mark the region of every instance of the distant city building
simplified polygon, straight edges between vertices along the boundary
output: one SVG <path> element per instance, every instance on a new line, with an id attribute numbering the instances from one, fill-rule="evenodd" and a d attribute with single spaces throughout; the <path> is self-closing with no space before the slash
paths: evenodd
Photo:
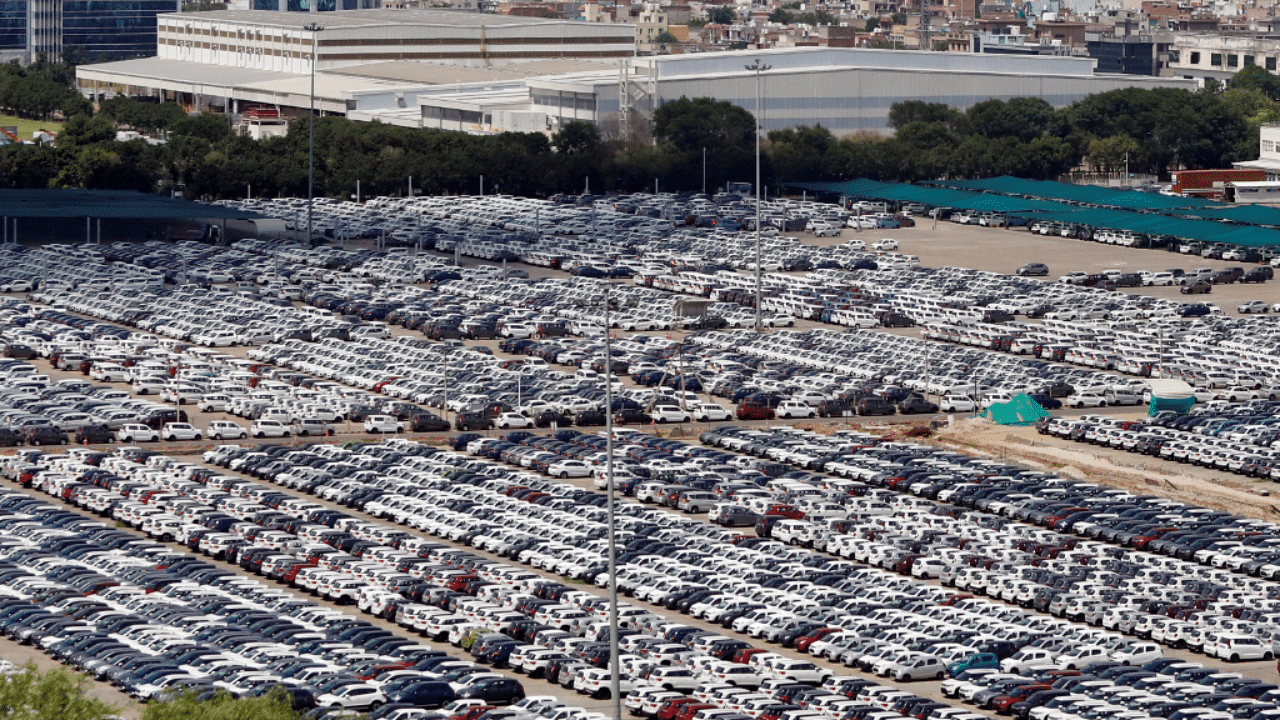
<path id="1" fill-rule="evenodd" d="M 1096 70 L 1101 73 L 1118 73 L 1139 75 L 1170 76 L 1173 72 L 1168 68 L 1172 38 L 1158 38 L 1153 35 L 1145 35 L 1111 36 L 1098 33 L 1086 33 L 1086 44 L 1089 55 L 1097 61 Z"/>
<path id="2" fill-rule="evenodd" d="M 0 0 L 0 60 L 18 59 L 29 63 L 42 56 L 55 61 L 61 60 L 66 49 L 73 47 L 80 56 L 88 59 L 107 60 L 155 55 L 157 32 L 157 15 L 179 10 L 180 0 Z"/>
<path id="3" fill-rule="evenodd" d="M 1212 78 L 1222 81 L 1229 80 L 1235 73 L 1250 65 L 1259 65 L 1272 72 L 1276 72 L 1280 55 L 1280 38 L 1255 35 L 1242 36 L 1234 35 L 1177 33 L 1170 50 L 1169 68 L 1174 76 L 1199 79 Z"/>
<path id="4" fill-rule="evenodd" d="M 1280 181 L 1280 123 L 1271 123 L 1261 126 L 1259 133 L 1260 150 L 1258 159 L 1232 163 L 1234 168 L 1245 170 L 1260 170 L 1264 172 L 1266 181 Z"/>

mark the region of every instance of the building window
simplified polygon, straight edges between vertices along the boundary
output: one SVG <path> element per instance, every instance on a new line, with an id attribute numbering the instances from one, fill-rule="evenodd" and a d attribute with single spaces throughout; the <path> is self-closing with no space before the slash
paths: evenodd
<path id="1" fill-rule="evenodd" d="M 1265 140 L 1261 140 L 1261 151 L 1264 153 L 1270 153 L 1275 151 L 1275 142 L 1271 140 L 1267 140 L 1263 139 Z"/>
<path id="2" fill-rule="evenodd" d="M 1169 62 L 1174 63 L 1180 62 L 1180 54 L 1178 50 L 1169 50 Z"/>
<path id="3" fill-rule="evenodd" d="M 1201 55 L 1199 51 L 1194 51 L 1190 53 L 1190 64 L 1195 65 L 1199 65 L 1201 61 Z"/>
<path id="4" fill-rule="evenodd" d="M 1210 65 L 1216 67 L 1222 67 L 1222 54 L 1218 53 L 1212 53 L 1210 60 Z"/>
<path id="5" fill-rule="evenodd" d="M 1277 68 L 1277 58 L 1273 57 L 1266 57 L 1265 60 L 1265 68 L 1269 71 L 1274 72 Z"/>
<path id="6" fill-rule="evenodd" d="M 1250 55 L 1245 55 L 1243 59 L 1245 67 L 1252 66 L 1256 64 L 1254 56 Z"/>
<path id="7" fill-rule="evenodd" d="M 1235 54 L 1227 54 L 1227 67 L 1238 67 L 1239 56 Z"/>

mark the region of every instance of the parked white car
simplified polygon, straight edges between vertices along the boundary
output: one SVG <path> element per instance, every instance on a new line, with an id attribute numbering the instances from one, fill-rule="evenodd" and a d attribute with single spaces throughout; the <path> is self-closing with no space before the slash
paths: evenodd
<path id="1" fill-rule="evenodd" d="M 939 404 L 941 412 L 972 412 L 977 409 L 977 405 L 972 398 L 964 395 L 945 395 Z"/>
<path id="2" fill-rule="evenodd" d="M 248 437 L 247 431 L 241 426 L 233 421 L 220 420 L 210 421 L 205 430 L 205 436 L 211 439 L 244 439 Z"/>
<path id="3" fill-rule="evenodd" d="M 650 414 L 654 421 L 658 423 L 667 423 L 671 422 L 680 423 L 691 421 L 693 416 L 688 412 L 675 405 L 660 404 L 654 406 L 653 410 Z"/>
<path id="4" fill-rule="evenodd" d="M 776 416 L 780 418 L 812 418 L 816 416 L 815 410 L 805 402 L 797 400 L 783 400 L 775 409 Z"/>
<path id="5" fill-rule="evenodd" d="M 398 433 L 403 432 L 404 426 L 395 417 L 386 415 L 369 415 L 364 422 L 364 430 L 368 433 Z"/>
<path id="6" fill-rule="evenodd" d="M 143 442 L 155 442 L 160 440 L 160 433 L 146 425 L 138 423 L 129 423 L 120 427 L 117 433 L 117 438 L 122 442 L 128 443 Z"/>
<path id="7" fill-rule="evenodd" d="M 694 408 L 692 413 L 694 420 L 701 422 L 729 420 L 733 420 L 733 414 L 721 405 L 714 403 L 699 403 Z"/>
<path id="8" fill-rule="evenodd" d="M 250 434 L 256 438 L 262 438 L 291 437 L 291 432 L 290 426 L 276 420 L 261 419 L 254 422 L 250 428 Z"/>
<path id="9" fill-rule="evenodd" d="M 592 474 L 592 468 L 581 460 L 571 459 L 566 459 L 547 466 L 547 471 L 550 476 L 561 478 L 575 478 L 586 477 Z"/>
<path id="10" fill-rule="evenodd" d="M 534 422 L 531 418 L 516 412 L 507 412 L 499 415 L 494 421 L 498 429 L 526 429 L 534 426 Z"/>
<path id="11" fill-rule="evenodd" d="M 189 440 L 199 440 L 203 437 L 200 430 L 194 426 L 188 423 L 167 423 L 163 426 L 162 435 L 166 441 Z"/>

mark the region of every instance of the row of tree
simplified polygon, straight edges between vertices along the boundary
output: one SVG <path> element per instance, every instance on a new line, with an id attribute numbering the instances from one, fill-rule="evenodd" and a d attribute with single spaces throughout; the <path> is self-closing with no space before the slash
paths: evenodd
<path id="1" fill-rule="evenodd" d="M 87 695 L 93 683 L 87 676 L 60 667 L 41 673 L 33 662 L 11 672 L 0 674 L 0 716 L 8 720 L 107 720 L 118 717 L 122 709 Z M 289 695 L 278 688 L 261 696 L 237 699 L 224 692 L 202 700 L 193 692 L 177 695 L 169 699 L 149 702 L 141 711 L 141 720 L 300 720 L 301 715 L 293 709 Z"/>
<path id="2" fill-rule="evenodd" d="M 839 138 L 820 126 L 770 132 L 762 144 L 762 176 L 774 189 L 795 182 L 863 177 L 892 181 L 1008 175 L 1049 180 L 1080 166 L 1164 175 L 1179 168 L 1228 167 L 1232 161 L 1256 158 L 1258 125 L 1280 118 L 1280 79 L 1255 66 L 1240 72 L 1227 90 L 1213 85 L 1195 93 L 1177 89 L 1124 89 L 1094 95 L 1059 110 L 1036 98 L 984 101 L 964 111 L 916 100 L 894 104 L 890 112 L 891 136 L 868 133 Z M 549 138 L 541 133 L 508 133 L 486 136 L 321 118 L 315 126 L 315 184 L 317 195 L 345 198 L 355 193 L 358 180 L 364 195 L 404 193 L 412 176 L 414 187 L 426 194 L 479 192 L 482 175 L 486 191 L 532 196 L 591 190 L 642 191 L 657 185 L 664 190 L 712 190 L 729 181 L 751 181 L 755 176 L 755 121 L 743 107 L 706 98 L 682 99 L 664 104 L 653 116 L 652 135 L 607 138 L 593 125 L 574 121 Z M 208 114 L 189 117 L 178 105 L 116 98 L 104 101 L 96 115 L 83 111 L 71 114 L 55 146 L 0 146 L 0 188 L 35 187 L 135 188 L 144 191 L 182 188 L 189 197 L 224 197 L 306 195 L 309 119 L 294 120 L 285 136 L 255 141 L 234 133 L 226 117 Z M 130 127 L 167 138 L 165 145 L 115 141 L 117 128 Z M 20 77 L 44 77 L 47 69 Z"/>
<path id="3" fill-rule="evenodd" d="M 48 120 L 56 111 L 67 117 L 77 114 L 89 114 L 94 110 L 88 100 L 74 88 L 74 68 L 70 64 L 39 62 L 25 67 L 15 61 L 0 65 L 0 112 L 26 119 Z"/>

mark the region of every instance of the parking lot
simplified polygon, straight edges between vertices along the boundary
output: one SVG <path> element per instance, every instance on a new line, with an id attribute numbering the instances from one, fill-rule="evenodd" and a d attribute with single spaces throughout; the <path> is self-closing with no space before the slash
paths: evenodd
<path id="1" fill-rule="evenodd" d="M 396 720 L 441 716 L 476 720 L 478 705 L 516 705 L 485 716 L 588 720 L 609 716 L 605 416 L 615 419 L 611 458 L 617 487 L 622 686 L 631 713 L 668 720 L 964 720 L 1008 712 L 1020 718 L 1269 718 L 1279 714 L 1275 654 L 1280 644 L 1280 531 L 1264 501 L 1230 507 L 1179 475 L 1232 484 L 1223 496 L 1280 476 L 1274 430 L 1277 336 L 1268 316 L 1232 317 L 1236 302 L 1267 298 L 1267 285 L 1217 284 L 1206 298 L 1229 312 L 1201 312 L 1172 286 L 1109 290 L 1053 282 L 1060 274 L 1238 266 L 1163 252 L 943 222 L 818 237 L 797 228 L 803 214 L 826 236 L 845 219 L 830 207 L 770 205 L 761 334 L 755 333 L 753 233 L 724 232 L 751 216 L 741 199 L 657 197 L 591 204 L 510 199 L 380 199 L 363 207 L 326 206 L 321 220 L 336 234 L 365 222 L 381 228 L 376 241 L 351 238 L 347 250 L 243 241 L 233 247 L 156 243 L 63 249 L 8 248 L 1 322 L 0 421 L 15 446 L 0 464 L 6 483 L 0 497 L 1 632 L 20 648 L 92 673 L 104 697 L 146 700 L 180 688 L 253 694 L 283 684 L 315 718 L 367 711 Z M 1105 470 L 1018 460 L 1024 441 L 958 443 L 975 411 L 1025 392 L 1055 412 L 1042 441 L 1154 468 L 1178 482 L 1108 484 Z M 1184 379 L 1199 402 L 1191 415 L 1145 417 L 1151 377 Z M 927 444 L 887 424 L 944 425 Z M 1008 275 L 1031 261 L 1050 265 L 1046 280 Z M 669 227 L 685 211 L 722 225 Z M 674 302 L 699 303 L 682 318 Z"/>

